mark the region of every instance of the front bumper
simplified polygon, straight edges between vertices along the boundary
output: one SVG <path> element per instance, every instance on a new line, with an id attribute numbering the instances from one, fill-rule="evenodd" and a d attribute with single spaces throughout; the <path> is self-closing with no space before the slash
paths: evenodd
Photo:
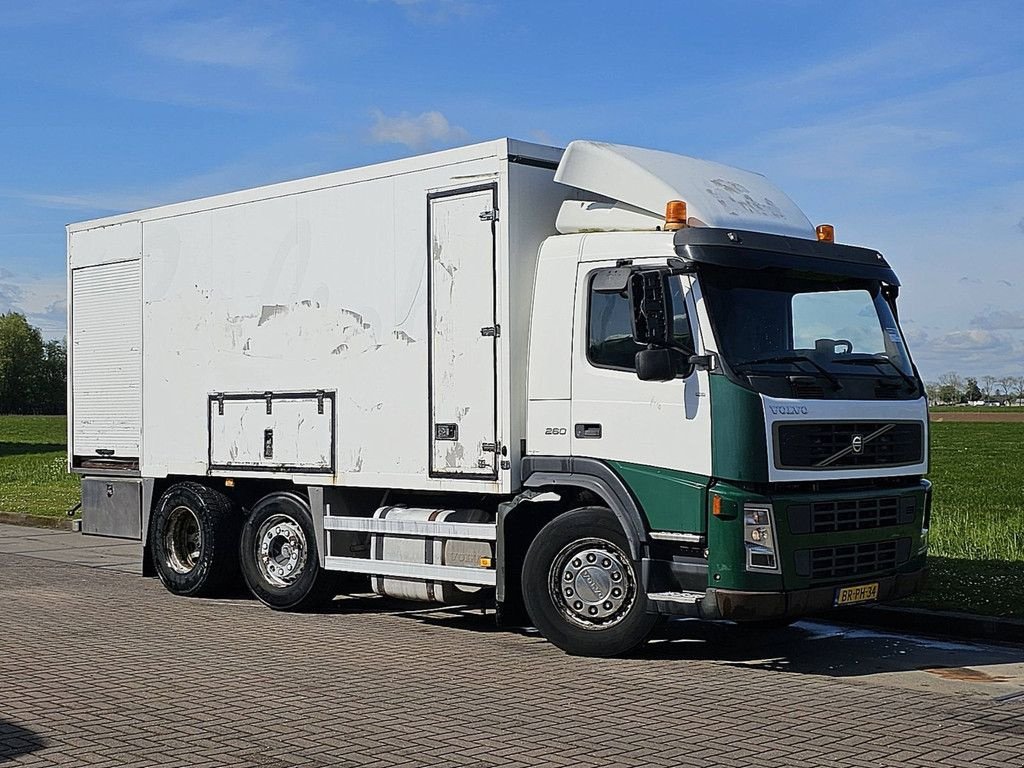
<path id="1" fill-rule="evenodd" d="M 834 585 L 830 586 L 780 592 L 759 592 L 711 588 L 706 591 L 704 599 L 697 604 L 701 619 L 724 619 L 742 622 L 802 616 L 833 609 L 837 587 L 848 585 Z M 896 600 L 914 593 L 922 586 L 927 572 L 926 567 L 916 571 L 877 578 L 865 578 L 863 582 L 877 581 L 879 585 L 879 594 L 877 602 Z"/>

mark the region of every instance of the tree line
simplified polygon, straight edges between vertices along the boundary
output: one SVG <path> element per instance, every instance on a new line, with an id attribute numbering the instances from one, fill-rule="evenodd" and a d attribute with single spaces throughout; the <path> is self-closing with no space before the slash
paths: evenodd
<path id="1" fill-rule="evenodd" d="M 951 372 L 939 376 L 936 382 L 926 384 L 926 390 L 930 404 L 949 404 L 990 403 L 1004 405 L 1020 405 L 1024 399 L 1024 376 L 1002 376 L 962 377 L 955 373 Z"/>
<path id="2" fill-rule="evenodd" d="M 14 312 L 0 314 L 0 414 L 66 414 L 66 382 L 67 352 L 66 341 L 44 341 L 39 330 L 28 323 L 24 315 Z"/>

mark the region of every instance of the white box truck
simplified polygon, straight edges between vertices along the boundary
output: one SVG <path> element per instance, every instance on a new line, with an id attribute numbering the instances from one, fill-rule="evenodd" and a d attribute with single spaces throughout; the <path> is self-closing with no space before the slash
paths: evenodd
<path id="1" fill-rule="evenodd" d="M 147 567 L 176 595 L 213 595 L 240 576 L 259 599 L 275 609 L 305 609 L 364 584 L 381 595 L 449 603 L 491 601 L 501 622 L 531 623 L 557 646 L 575 654 L 618 655 L 639 646 L 664 614 L 753 622 L 784 622 L 813 611 L 907 595 L 923 578 L 930 500 L 926 399 L 897 320 L 898 279 L 875 250 L 836 244 L 827 224 L 815 228 L 788 197 L 759 174 L 665 152 L 586 141 L 560 149 L 506 139 L 71 225 L 69 229 L 69 468 L 82 476 L 82 532 L 141 540 Z"/>

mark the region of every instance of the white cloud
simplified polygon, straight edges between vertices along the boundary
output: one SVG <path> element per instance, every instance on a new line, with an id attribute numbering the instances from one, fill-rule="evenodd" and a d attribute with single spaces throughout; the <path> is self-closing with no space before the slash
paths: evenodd
<path id="1" fill-rule="evenodd" d="M 62 277 L 35 278 L 16 275 L 9 270 L 0 270 L 0 313 L 17 312 L 25 315 L 30 324 L 40 328 L 45 338 L 62 338 L 66 332 L 66 283 Z"/>
<path id="2" fill-rule="evenodd" d="M 452 125 L 440 111 L 429 111 L 414 117 L 404 112 L 395 116 L 389 116 L 378 110 L 373 111 L 374 122 L 370 130 L 370 137 L 374 142 L 402 144 L 412 149 L 419 149 L 453 144 L 465 140 L 470 135 L 463 127 Z"/>
<path id="3" fill-rule="evenodd" d="M 991 330 L 1000 329 L 1024 329 L 1024 310 L 991 310 L 973 317 L 972 324 L 978 328 Z"/>
<path id="4" fill-rule="evenodd" d="M 309 175 L 310 169 L 303 166 L 275 166 L 266 152 L 246 160 L 224 165 L 203 173 L 140 187 L 136 185 L 115 190 L 56 190 L 44 192 L 32 192 L 0 189 L 0 198 L 16 199 L 39 207 L 82 212 L 86 216 L 133 211 L 268 184 L 278 180 Z"/>
<path id="5" fill-rule="evenodd" d="M 238 69 L 273 70 L 290 70 L 294 62 L 293 49 L 280 28 L 273 26 L 247 24 L 238 19 L 216 18 L 161 26 L 158 31 L 143 41 L 143 47 L 148 53 L 187 64 L 220 66 Z"/>

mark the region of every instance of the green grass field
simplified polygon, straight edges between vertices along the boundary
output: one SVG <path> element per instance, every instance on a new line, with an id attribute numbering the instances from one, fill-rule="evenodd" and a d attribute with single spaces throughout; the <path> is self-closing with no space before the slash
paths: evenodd
<path id="1" fill-rule="evenodd" d="M 955 405 L 944 405 L 940 406 L 931 406 L 929 410 L 934 413 L 987 413 L 991 414 L 1006 413 L 1020 413 L 1024 414 L 1024 406 L 977 406 Z"/>
<path id="2" fill-rule="evenodd" d="M 930 577 L 925 591 L 905 602 L 923 607 L 961 610 L 989 615 L 1024 618 L 1024 422 L 931 422 L 931 480 L 935 484 L 930 541 Z"/>
<path id="3" fill-rule="evenodd" d="M 0 512 L 47 516 L 62 516 L 79 501 L 78 478 L 66 473 L 66 418 L 62 416 L 8 416 L 0 416 Z"/>
<path id="4" fill-rule="evenodd" d="M 925 591 L 907 602 L 920 606 L 1024 618 L 1024 423 L 932 422 L 932 479 L 935 488 L 930 539 L 931 579 Z M 65 417 L 0 416 L 0 512 L 60 517 L 79 501 L 78 479 L 65 473 Z"/>

